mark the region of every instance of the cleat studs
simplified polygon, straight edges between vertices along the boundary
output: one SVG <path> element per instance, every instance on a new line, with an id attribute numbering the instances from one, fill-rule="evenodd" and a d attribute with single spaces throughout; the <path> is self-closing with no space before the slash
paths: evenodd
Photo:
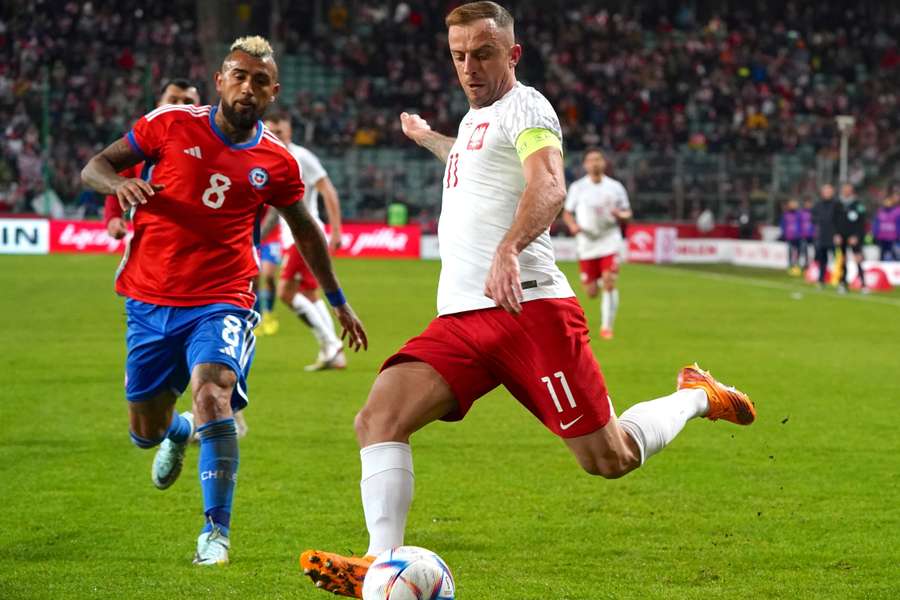
<path id="1" fill-rule="evenodd" d="M 329 569 L 333 568 L 333 562 L 329 559 L 330 560 L 326 560 L 324 564 L 326 568 L 330 568 Z"/>

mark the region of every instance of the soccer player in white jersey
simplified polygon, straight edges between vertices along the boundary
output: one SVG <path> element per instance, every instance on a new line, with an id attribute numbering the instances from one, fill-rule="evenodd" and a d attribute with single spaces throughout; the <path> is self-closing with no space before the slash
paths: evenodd
<path id="1" fill-rule="evenodd" d="M 319 285 L 303 258 L 296 250 L 290 229 L 282 219 L 281 226 L 283 253 L 282 269 L 277 288 L 277 296 L 309 326 L 320 347 L 316 361 L 304 368 L 308 371 L 345 368 L 346 364 L 342 343 L 335 333 L 334 324 L 329 310 L 319 295 Z M 266 125 L 285 145 L 300 165 L 303 179 L 307 186 L 307 192 L 304 198 L 306 208 L 324 231 L 324 225 L 318 215 L 318 194 L 322 195 L 331 230 L 328 240 L 329 251 L 334 254 L 341 246 L 341 214 L 338 194 L 319 159 L 309 150 L 291 142 L 292 130 L 290 116 L 287 112 L 273 112 L 266 120 Z"/>
<path id="2" fill-rule="evenodd" d="M 721 384 L 695 365 L 680 370 L 675 394 L 633 406 L 616 419 L 600 369 L 591 351 L 584 314 L 563 274 L 556 268 L 548 228 L 563 207 L 565 189 L 559 120 L 548 101 L 536 90 L 516 82 L 515 70 L 523 48 L 515 42 L 512 15 L 494 2 L 475 2 L 455 8 L 446 18 L 451 57 L 471 109 L 463 119 L 455 138 L 437 134 L 418 115 L 400 115 L 404 134 L 446 163 L 439 237 L 442 266 L 438 290 L 438 317 L 384 364 L 355 423 L 362 464 L 361 496 L 370 543 L 365 557 L 351 557 L 310 549 L 299 557 L 302 568 L 323 590 L 359 598 L 364 575 L 375 554 L 404 544 L 404 530 L 413 492 L 413 465 L 409 441 L 412 434 L 434 420 L 460 420 L 477 399 L 501 384 L 568 446 L 586 472 L 614 479 L 636 468 L 665 445 L 695 416 L 749 424 L 756 416 L 748 395 Z"/>
<path id="3" fill-rule="evenodd" d="M 613 338 L 613 326 L 619 302 L 619 295 L 616 285 L 618 270 L 618 254 L 622 245 L 621 225 L 629 220 L 632 214 L 626 190 L 620 182 L 605 174 L 606 164 L 603 154 L 597 149 L 590 149 L 585 152 L 583 162 L 586 175 L 571 184 L 566 198 L 563 218 L 572 235 L 576 236 L 581 281 L 589 298 L 597 298 L 599 279 L 602 283 L 600 338 L 609 339 Z"/>

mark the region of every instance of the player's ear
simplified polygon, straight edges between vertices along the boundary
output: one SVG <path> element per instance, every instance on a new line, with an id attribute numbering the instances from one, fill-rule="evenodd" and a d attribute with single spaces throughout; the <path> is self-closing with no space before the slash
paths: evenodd
<path id="1" fill-rule="evenodd" d="M 510 49 L 509 61 L 511 67 L 515 67 L 521 59 L 522 53 L 522 46 L 519 44 L 514 44 Z"/>

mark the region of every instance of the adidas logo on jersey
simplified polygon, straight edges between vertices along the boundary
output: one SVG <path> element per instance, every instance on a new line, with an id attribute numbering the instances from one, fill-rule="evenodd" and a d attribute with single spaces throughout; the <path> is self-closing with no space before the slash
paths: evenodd
<path id="1" fill-rule="evenodd" d="M 190 148 L 182 150 L 184 153 L 192 156 L 201 160 L 202 156 L 201 151 L 199 146 L 195 146 Z"/>

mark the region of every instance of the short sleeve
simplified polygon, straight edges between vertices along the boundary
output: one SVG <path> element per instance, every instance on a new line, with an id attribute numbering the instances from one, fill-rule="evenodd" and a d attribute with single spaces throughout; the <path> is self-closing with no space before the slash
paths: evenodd
<path id="1" fill-rule="evenodd" d="M 578 203 L 577 196 L 577 182 L 576 182 L 569 186 L 564 206 L 565 210 L 571 213 L 575 211 Z"/>
<path id="2" fill-rule="evenodd" d="M 617 187 L 618 188 L 617 199 L 617 208 L 620 210 L 630 210 L 630 204 L 627 192 L 624 186 L 620 182 Z"/>
<path id="3" fill-rule="evenodd" d="M 304 180 L 309 185 L 314 186 L 322 179 L 327 176 L 327 172 L 318 158 L 310 151 L 304 149 L 298 158 L 300 162 Z"/>
<path id="4" fill-rule="evenodd" d="M 277 185 L 273 186 L 272 193 L 268 201 L 269 204 L 276 207 L 284 207 L 289 206 L 303 199 L 305 191 L 305 185 L 302 177 L 300 164 L 291 155 L 285 154 L 283 162 L 284 166 L 279 176 L 275 181 Z"/>
<path id="5" fill-rule="evenodd" d="M 511 145 L 516 146 L 519 136 L 524 132 L 534 129 L 547 130 L 557 137 L 561 145 L 562 139 L 562 134 L 559 120 L 551 104 L 544 96 L 532 88 L 523 86 L 510 99 L 510 104 L 504 108 L 500 121 L 500 128 L 509 141 Z"/>
<path id="6" fill-rule="evenodd" d="M 159 159 L 161 151 L 164 145 L 168 128 L 176 113 L 174 111 L 166 113 L 160 113 L 154 111 L 141 118 L 125 136 L 127 141 L 133 150 L 139 154 L 145 161 L 155 162 Z"/>

